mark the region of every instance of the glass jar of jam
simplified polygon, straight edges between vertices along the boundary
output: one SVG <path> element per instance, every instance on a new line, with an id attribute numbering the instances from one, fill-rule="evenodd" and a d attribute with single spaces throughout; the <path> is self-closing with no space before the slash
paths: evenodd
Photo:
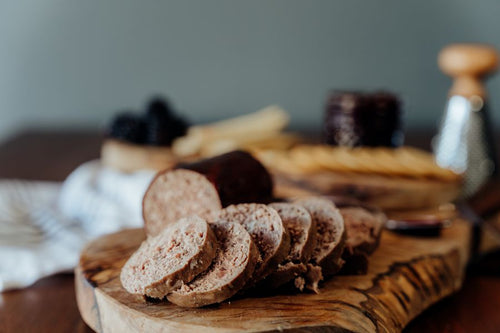
<path id="1" fill-rule="evenodd" d="M 401 104 L 398 98 L 393 94 L 386 92 L 381 92 L 369 93 L 350 91 L 335 91 L 330 94 L 326 104 L 323 133 L 323 139 L 327 144 L 352 147 L 359 146 L 379 146 L 396 147 L 402 144 L 403 138 L 401 127 Z"/>

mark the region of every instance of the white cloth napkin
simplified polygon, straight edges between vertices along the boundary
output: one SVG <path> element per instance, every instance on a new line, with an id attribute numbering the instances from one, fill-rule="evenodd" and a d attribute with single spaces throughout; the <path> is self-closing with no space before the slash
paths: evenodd
<path id="1" fill-rule="evenodd" d="M 139 227 L 143 225 L 141 204 L 143 195 L 154 175 L 154 171 L 142 171 L 126 174 L 102 166 L 99 161 L 92 161 L 84 164 L 75 170 L 64 183 L 50 182 L 39 182 L 16 180 L 0 180 L 0 291 L 28 286 L 41 278 L 60 272 L 72 270 L 78 262 L 80 251 L 87 242 L 101 235 L 127 228 Z"/>

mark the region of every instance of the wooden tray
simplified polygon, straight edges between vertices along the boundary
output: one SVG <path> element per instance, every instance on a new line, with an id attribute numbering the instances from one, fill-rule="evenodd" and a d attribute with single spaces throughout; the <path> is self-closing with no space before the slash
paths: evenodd
<path id="1" fill-rule="evenodd" d="M 196 309 L 181 308 L 167 302 L 149 303 L 141 297 L 129 294 L 122 288 L 119 278 L 120 268 L 144 238 L 143 231 L 138 229 L 124 231 L 103 237 L 89 244 L 83 252 L 75 273 L 78 305 L 83 318 L 88 325 L 98 332 L 226 332 L 250 331 L 254 332 L 292 330 L 314 332 L 332 331 L 337 332 L 400 332 L 408 322 L 432 304 L 459 289 L 463 281 L 465 266 L 469 256 L 471 227 L 467 222 L 458 220 L 438 238 L 420 238 L 398 235 L 387 231 L 383 232 L 380 248 L 371 256 L 368 275 L 359 276 L 337 276 L 323 284 L 320 294 L 305 293 L 301 294 L 282 294 L 234 299 L 219 305 Z"/>

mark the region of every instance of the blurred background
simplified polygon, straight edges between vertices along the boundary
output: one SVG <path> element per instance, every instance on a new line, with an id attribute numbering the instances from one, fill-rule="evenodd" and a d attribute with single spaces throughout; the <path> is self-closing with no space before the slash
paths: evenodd
<path id="1" fill-rule="evenodd" d="M 89 128 L 102 129 L 117 110 L 142 108 L 149 96 L 162 93 L 193 122 L 203 122 L 254 111 L 275 102 L 291 113 L 293 129 L 319 128 L 326 94 L 332 89 L 386 89 L 399 94 L 404 103 L 405 127 L 435 127 L 441 117 L 451 81 L 439 71 L 435 60 L 441 47 L 454 42 L 485 42 L 500 48 L 500 0 L 380 1 L 284 0 L 265 1 L 201 0 L 137 1 L 133 0 L 83 1 L 51 0 L 40 1 L 0 0 L 0 141 L 20 130 L 28 128 Z M 488 80 L 492 113 L 496 126 L 500 126 L 500 78 Z"/>

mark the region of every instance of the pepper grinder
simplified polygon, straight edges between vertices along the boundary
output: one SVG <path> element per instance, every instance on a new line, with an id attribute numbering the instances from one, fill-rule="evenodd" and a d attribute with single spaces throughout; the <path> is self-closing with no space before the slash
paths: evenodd
<path id="1" fill-rule="evenodd" d="M 442 71 L 453 78 L 453 82 L 439 132 L 434 141 L 434 151 L 437 164 L 442 167 L 464 174 L 463 196 L 468 197 L 475 193 L 483 184 L 498 172 L 498 166 L 487 108 L 487 94 L 481 79 L 495 71 L 498 66 L 498 56 L 496 50 L 490 46 L 478 44 L 455 44 L 444 48 L 440 53 L 438 59 L 439 66 Z"/>

